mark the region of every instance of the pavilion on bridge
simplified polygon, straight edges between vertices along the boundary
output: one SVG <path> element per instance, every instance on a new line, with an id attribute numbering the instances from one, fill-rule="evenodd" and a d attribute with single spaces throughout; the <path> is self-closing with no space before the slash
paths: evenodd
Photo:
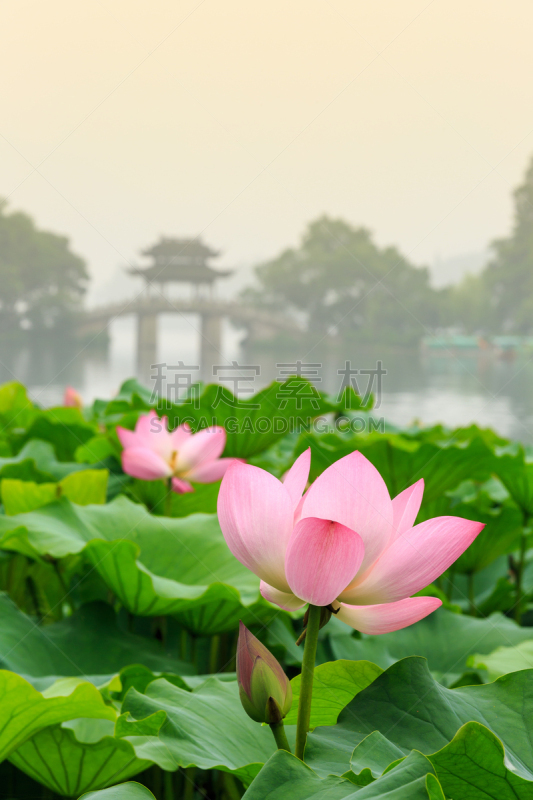
<path id="1" fill-rule="evenodd" d="M 174 283 L 186 284 L 192 287 L 194 297 L 212 297 L 214 284 L 217 279 L 231 275 L 233 271 L 214 269 L 208 262 L 218 257 L 221 253 L 212 249 L 201 241 L 200 237 L 192 238 L 169 238 L 162 236 L 156 244 L 142 251 L 142 255 L 152 261 L 148 266 L 128 268 L 128 272 L 133 275 L 142 277 L 145 282 L 145 292 L 149 296 L 151 287 L 159 287 L 160 294 L 165 294 L 167 285 Z"/>

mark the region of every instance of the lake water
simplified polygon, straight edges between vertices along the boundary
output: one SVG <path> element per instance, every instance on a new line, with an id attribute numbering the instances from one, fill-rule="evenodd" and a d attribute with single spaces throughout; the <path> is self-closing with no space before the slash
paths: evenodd
<path id="1" fill-rule="evenodd" d="M 260 375 L 253 375 L 257 370 L 219 371 L 219 377 L 232 389 L 232 375 L 239 374 L 248 378 L 239 385 L 245 393 L 262 387 L 291 369 L 276 365 L 302 362 L 301 371 L 320 381 L 316 384 L 318 388 L 334 394 L 339 392 L 344 376 L 338 374 L 349 360 L 351 369 L 375 370 L 379 360 L 384 371 L 377 414 L 398 427 L 408 425 L 416 419 L 427 425 L 440 422 L 450 426 L 477 424 L 493 428 L 505 436 L 533 444 L 533 358 L 520 357 L 513 361 L 471 357 L 424 357 L 418 351 L 395 353 L 383 348 L 325 348 L 324 343 L 311 341 L 304 347 L 271 352 L 264 348 L 259 352 L 244 353 L 239 344 L 242 334 L 228 326 L 224 327 L 221 365 L 235 362 L 259 368 Z M 95 353 L 80 347 L 70 347 L 66 356 L 46 350 L 37 352 L 0 350 L 0 377 L 2 381 L 19 380 L 28 385 L 33 399 L 45 406 L 60 404 L 65 385 L 72 385 L 80 391 L 85 401 L 113 396 L 123 380 L 135 374 L 135 348 L 136 324 L 133 318 L 123 317 L 111 325 L 111 343 L 107 353 Z M 159 326 L 158 361 L 172 365 L 180 361 L 187 365 L 197 365 L 199 348 L 198 323 L 194 318 L 162 315 Z M 371 376 L 353 375 L 363 393 Z M 377 390 L 377 376 L 372 389 Z"/>

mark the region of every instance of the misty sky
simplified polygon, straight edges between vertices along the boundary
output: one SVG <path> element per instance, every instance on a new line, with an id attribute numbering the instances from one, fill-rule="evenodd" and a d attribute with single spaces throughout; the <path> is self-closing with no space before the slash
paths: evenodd
<path id="1" fill-rule="evenodd" d="M 99 282 L 105 282 L 118 265 L 137 258 L 137 252 L 160 235 L 197 235 L 223 250 L 225 264 L 244 264 L 277 254 L 282 247 L 297 242 L 305 223 L 323 211 L 374 229 L 378 243 L 395 243 L 417 264 L 484 248 L 492 238 L 508 233 L 511 221 L 511 193 L 533 152 L 533 3 L 529 0 L 366 0 L 184 0 L 141 2 L 137 0 L 1 0 L 0 195 L 8 196 L 11 207 L 29 211 L 41 226 L 68 234 Z"/>

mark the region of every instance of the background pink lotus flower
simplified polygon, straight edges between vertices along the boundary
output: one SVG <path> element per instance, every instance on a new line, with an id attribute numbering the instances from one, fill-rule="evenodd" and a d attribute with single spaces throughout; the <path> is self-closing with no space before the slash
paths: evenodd
<path id="1" fill-rule="evenodd" d="M 76 391 L 73 387 L 67 386 L 64 393 L 63 404 L 66 407 L 75 407 L 81 409 L 83 406 L 83 401 L 81 396 L 77 390 Z"/>
<path id="2" fill-rule="evenodd" d="M 151 410 L 148 414 L 139 417 L 134 432 L 118 426 L 116 430 L 120 441 L 124 448 L 122 455 L 122 465 L 125 473 L 144 480 L 172 479 L 172 489 L 179 493 L 194 491 L 190 481 L 201 483 L 210 483 L 221 479 L 229 466 L 235 459 L 219 458 L 225 447 L 226 433 L 223 427 L 214 427 L 205 429 L 193 434 L 189 426 L 184 424 L 170 432 L 168 428 L 168 421 L 166 417 L 159 419 L 155 411 Z"/>
<path id="3" fill-rule="evenodd" d="M 287 610 L 295 610 L 308 603 L 320 606 L 332 605 L 341 620 L 363 633 L 380 634 L 396 630 L 417 622 L 440 606 L 442 601 L 433 597 L 410 597 L 432 582 L 454 562 L 483 529 L 484 524 L 456 517 L 439 517 L 414 525 L 422 500 L 424 481 L 419 481 L 391 500 L 386 485 L 376 468 L 359 452 L 352 453 L 328 467 L 301 497 L 308 478 L 310 463 L 310 449 L 298 458 L 282 481 L 254 466 L 237 463 L 230 468 L 223 479 L 218 500 L 218 515 L 225 540 L 235 557 L 261 579 L 261 593 L 268 600 Z"/>

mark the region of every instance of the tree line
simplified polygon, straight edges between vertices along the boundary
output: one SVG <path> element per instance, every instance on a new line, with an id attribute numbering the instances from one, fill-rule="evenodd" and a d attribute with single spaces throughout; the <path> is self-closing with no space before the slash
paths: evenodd
<path id="1" fill-rule="evenodd" d="M 68 238 L 47 231 L 39 230 L 30 216 L 20 211 L 8 213 L 7 202 L 0 200 L 0 331 L 4 337 L 17 338 L 17 333 L 32 332 L 40 336 L 52 332 L 64 332 L 73 327 L 75 314 L 81 308 L 81 301 L 89 280 L 86 264 L 82 258 L 71 251 Z"/>
<path id="2" fill-rule="evenodd" d="M 380 342 L 407 346 L 416 344 L 423 336 L 447 330 L 484 335 L 503 333 L 522 335 L 533 334 L 533 160 L 527 170 L 524 181 L 515 192 L 515 220 L 510 236 L 491 242 L 492 257 L 480 275 L 468 275 L 457 285 L 440 289 L 432 288 L 429 269 L 414 265 L 394 247 L 379 248 L 368 228 L 351 226 L 348 222 L 323 215 L 308 225 L 297 248 L 290 248 L 256 268 L 257 285 L 244 291 L 241 299 L 259 306 L 281 310 L 304 321 L 313 333 L 333 334 L 363 342 Z"/>
<path id="3" fill-rule="evenodd" d="M 294 316 L 316 335 L 336 336 L 362 343 L 389 343 L 401 346 L 414 346 L 424 336 L 447 330 L 484 335 L 496 333 L 533 334 L 533 160 L 527 169 L 524 181 L 514 193 L 515 213 L 513 228 L 509 236 L 492 242 L 492 257 L 480 275 L 466 277 L 459 285 L 438 289 L 432 287 L 428 268 L 416 266 L 395 247 L 379 247 L 368 228 L 354 226 L 344 220 L 323 215 L 309 224 L 298 247 L 286 249 L 276 257 L 257 266 L 255 271 L 256 285 L 242 291 L 241 301 Z M 85 261 L 72 251 L 67 238 L 38 228 L 26 213 L 7 211 L 7 203 L 0 201 L 0 332 L 16 337 L 17 332 L 63 332 L 74 327 L 89 279 Z"/>

